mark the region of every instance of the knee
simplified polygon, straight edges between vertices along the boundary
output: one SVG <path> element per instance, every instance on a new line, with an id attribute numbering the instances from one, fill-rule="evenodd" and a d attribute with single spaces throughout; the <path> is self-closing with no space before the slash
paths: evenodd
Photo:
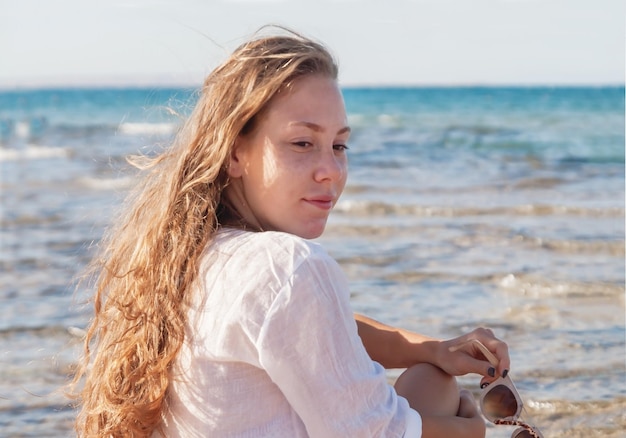
<path id="1" fill-rule="evenodd" d="M 398 394 L 402 396 L 408 400 L 410 406 L 422 414 L 435 415 L 455 415 L 458 413 L 460 398 L 459 388 L 455 378 L 433 365 L 424 363 L 415 365 L 409 368 L 399 376 L 394 386 Z"/>

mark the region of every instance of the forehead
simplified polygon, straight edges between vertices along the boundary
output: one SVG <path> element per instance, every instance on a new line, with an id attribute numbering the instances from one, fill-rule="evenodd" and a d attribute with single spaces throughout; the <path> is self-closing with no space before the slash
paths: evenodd
<path id="1" fill-rule="evenodd" d="M 337 83 L 334 79 L 325 76 L 313 75 L 300 78 L 292 82 L 289 87 L 285 87 L 269 101 L 264 111 L 269 118 L 286 119 L 293 121 L 307 121 L 315 123 L 323 121 L 330 123 L 336 122 L 345 124 L 346 120 L 345 106 L 341 92 Z"/>

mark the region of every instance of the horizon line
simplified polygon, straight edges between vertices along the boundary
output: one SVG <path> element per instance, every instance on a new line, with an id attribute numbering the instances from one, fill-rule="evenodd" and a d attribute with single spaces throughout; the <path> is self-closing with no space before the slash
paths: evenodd
<path id="1" fill-rule="evenodd" d="M 406 88 L 622 88 L 626 87 L 626 82 L 551 82 L 547 81 L 543 82 L 504 82 L 474 82 L 470 81 L 464 82 L 371 82 L 348 82 L 343 84 L 340 80 L 339 84 L 341 89 L 378 88 L 395 88 L 399 89 Z M 203 84 L 183 81 L 130 81 L 128 82 L 107 82 L 41 83 L 4 84 L 0 82 L 0 92 L 15 91 L 21 91 L 87 89 L 199 89 Z"/>
<path id="2" fill-rule="evenodd" d="M 190 73 L 188 74 L 165 73 L 161 74 L 145 74 L 79 75 L 59 75 L 22 77 L 10 76 L 0 77 L 0 91 L 19 90 L 89 88 L 200 88 L 204 81 L 204 75 Z M 344 80 L 340 77 L 338 81 L 341 88 L 383 88 L 448 87 L 625 87 L 626 81 L 622 78 L 618 78 L 602 80 L 570 80 L 566 79 L 554 80 L 547 79 L 543 80 L 532 79 L 528 80 L 451 80 L 447 81 L 437 80 L 417 80 L 413 81 L 397 80 L 356 80 L 352 79 Z"/>

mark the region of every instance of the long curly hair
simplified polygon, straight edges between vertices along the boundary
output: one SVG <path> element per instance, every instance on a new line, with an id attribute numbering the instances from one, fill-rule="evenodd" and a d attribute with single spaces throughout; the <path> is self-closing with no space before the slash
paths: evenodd
<path id="1" fill-rule="evenodd" d="M 323 75 L 337 79 L 337 66 L 331 54 L 321 44 L 290 31 L 268 36 L 258 35 L 239 47 L 205 79 L 197 104 L 170 147 L 156 157 L 131 160 L 143 176 L 127 199 L 121 214 L 100 242 L 98 256 L 94 258 L 88 270 L 94 290 L 94 315 L 86 334 L 83 354 L 69 391 L 78 399 L 79 410 L 75 425 L 78 436 L 111 437 L 147 436 L 159 429 L 168 392 L 172 366 L 183 344 L 190 290 L 197 276 L 200 256 L 221 224 L 242 225 L 243 221 L 229 203 L 224 191 L 229 182 L 227 168 L 235 139 L 253 129 L 256 117 L 276 94 L 290 87 L 294 80 L 307 75 Z"/>

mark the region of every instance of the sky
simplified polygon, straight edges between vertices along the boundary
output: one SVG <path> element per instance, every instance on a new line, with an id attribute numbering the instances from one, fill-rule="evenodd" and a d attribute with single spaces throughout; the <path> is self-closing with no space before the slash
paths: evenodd
<path id="1" fill-rule="evenodd" d="M 284 25 L 324 43 L 339 60 L 340 80 L 343 85 L 591 85 L 624 84 L 626 40 L 625 28 L 626 2 L 622 0 L 172 0 L 0 0 L 0 88 L 109 85 L 199 85 L 204 77 L 238 45 L 266 23 Z"/>

